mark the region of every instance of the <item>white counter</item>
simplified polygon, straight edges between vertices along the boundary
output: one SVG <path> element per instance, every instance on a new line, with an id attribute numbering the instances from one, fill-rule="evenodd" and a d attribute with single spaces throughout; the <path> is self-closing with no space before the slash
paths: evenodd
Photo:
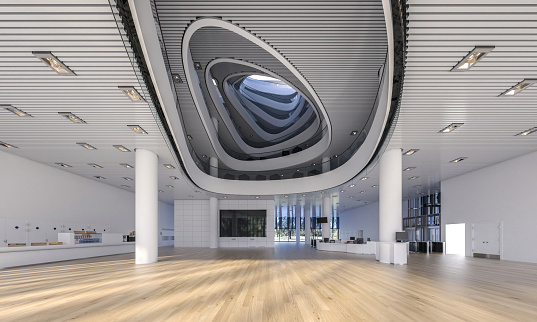
<path id="1" fill-rule="evenodd" d="M 317 242 L 316 247 L 318 250 L 325 251 L 343 252 L 359 254 L 375 254 L 376 250 L 376 242 L 369 241 L 365 244 L 329 243 Z"/>
<path id="2" fill-rule="evenodd" d="M 382 263 L 389 263 L 397 265 L 406 265 L 408 256 L 409 248 L 409 242 L 378 242 L 377 244 L 376 259 Z"/>

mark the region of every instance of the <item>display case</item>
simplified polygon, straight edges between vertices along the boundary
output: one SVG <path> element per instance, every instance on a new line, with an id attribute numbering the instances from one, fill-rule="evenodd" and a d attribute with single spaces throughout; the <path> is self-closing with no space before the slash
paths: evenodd
<path id="1" fill-rule="evenodd" d="M 97 233 L 94 231 L 75 231 L 74 234 L 74 243 L 77 244 L 87 244 L 102 243 L 102 235 L 101 233 Z"/>

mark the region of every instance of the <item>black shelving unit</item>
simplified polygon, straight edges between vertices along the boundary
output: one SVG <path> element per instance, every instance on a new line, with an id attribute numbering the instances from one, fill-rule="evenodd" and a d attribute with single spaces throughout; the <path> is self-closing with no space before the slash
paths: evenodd
<path id="1" fill-rule="evenodd" d="M 436 252 L 443 252 L 443 245 L 441 242 L 441 197 L 440 192 L 431 194 L 408 200 L 408 205 L 407 216 L 403 218 L 403 229 L 408 232 L 411 245 L 411 251 L 420 252 L 426 252 L 427 247 L 421 244 L 427 242 L 431 245 L 429 251 Z"/>

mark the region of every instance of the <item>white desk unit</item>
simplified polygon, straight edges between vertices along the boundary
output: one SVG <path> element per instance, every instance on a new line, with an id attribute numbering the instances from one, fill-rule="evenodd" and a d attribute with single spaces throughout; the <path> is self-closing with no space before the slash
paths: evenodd
<path id="1" fill-rule="evenodd" d="M 36 246 L 14 247 L 0 247 L 0 268 L 12 267 L 51 262 L 77 259 L 120 254 L 135 252 L 135 242 L 122 242 L 123 234 L 114 234 L 102 233 L 102 243 L 74 244 L 74 233 L 60 233 L 58 237 L 60 241 L 65 243 L 61 245 Z"/>
<path id="2" fill-rule="evenodd" d="M 409 248 L 409 242 L 377 242 L 376 259 L 383 263 L 389 263 L 397 265 L 406 265 L 408 256 Z"/>
<path id="3" fill-rule="evenodd" d="M 376 242 L 369 241 L 365 244 L 337 243 L 332 243 L 316 242 L 316 249 L 323 251 L 344 252 L 358 254 L 375 254 L 376 250 Z"/>

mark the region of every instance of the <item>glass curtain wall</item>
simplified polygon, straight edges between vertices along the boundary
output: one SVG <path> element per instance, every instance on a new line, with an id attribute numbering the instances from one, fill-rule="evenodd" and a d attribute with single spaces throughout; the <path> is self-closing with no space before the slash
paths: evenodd
<path id="1" fill-rule="evenodd" d="M 300 216 L 300 237 L 300 241 L 305 241 L 305 221 L 304 212 L 301 206 L 288 206 L 284 204 L 275 206 L 275 242 L 296 242 L 296 217 Z M 320 205 L 313 205 L 310 214 L 310 239 L 322 239 L 322 231 L 321 224 L 317 222 L 317 218 L 322 217 Z M 330 225 L 331 239 L 339 239 L 339 215 L 336 208 L 334 209 L 329 223 Z"/>

